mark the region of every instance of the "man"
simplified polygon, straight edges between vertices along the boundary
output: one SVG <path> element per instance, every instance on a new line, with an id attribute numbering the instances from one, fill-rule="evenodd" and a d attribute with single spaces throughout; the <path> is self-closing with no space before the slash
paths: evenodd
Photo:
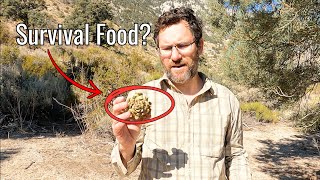
<path id="1" fill-rule="evenodd" d="M 251 179 L 245 151 L 243 145 L 242 125 L 238 99 L 226 88 L 213 82 L 198 70 L 199 57 L 203 50 L 202 27 L 201 22 L 193 15 L 193 11 L 188 8 L 176 8 L 162 14 L 159 18 L 155 28 L 154 39 L 157 45 L 160 58 L 166 74 L 160 79 L 148 83 L 145 85 L 161 88 L 172 95 L 176 104 L 174 110 L 165 118 L 143 125 L 135 125 L 114 121 L 112 128 L 117 141 L 112 153 L 112 162 L 118 174 L 127 175 L 133 172 L 141 161 L 141 171 L 139 179 L 164 179 L 168 178 L 177 179 Z M 150 90 L 145 92 L 153 105 L 153 117 L 165 112 L 170 106 L 170 102 L 159 93 Z M 121 113 L 128 105 L 123 97 L 115 98 L 113 109 L 114 114 L 123 119 L 129 119 L 130 112 Z"/>

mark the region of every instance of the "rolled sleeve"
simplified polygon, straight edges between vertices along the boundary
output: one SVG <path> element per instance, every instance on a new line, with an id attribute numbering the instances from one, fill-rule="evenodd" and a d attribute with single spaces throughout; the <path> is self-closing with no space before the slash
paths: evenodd
<path id="1" fill-rule="evenodd" d="M 234 107 L 232 108 L 233 110 L 231 114 L 229 127 L 228 130 L 226 140 L 226 159 L 227 175 L 230 180 L 236 179 L 251 180 L 251 174 L 248 162 L 248 156 L 246 152 L 243 147 L 243 137 L 242 124 L 241 113 L 238 100 L 235 100 Z"/>
<path id="2" fill-rule="evenodd" d="M 142 147 L 144 139 L 145 133 L 145 129 L 144 125 L 143 125 L 139 136 L 135 146 L 135 150 L 133 158 L 129 161 L 127 162 L 127 166 L 126 168 L 122 161 L 119 149 L 119 145 L 117 141 L 116 141 L 112 151 L 111 154 L 111 158 L 112 164 L 117 173 L 121 176 L 126 176 L 130 175 L 133 171 L 135 171 L 141 160 L 142 156 Z"/>
<path id="3" fill-rule="evenodd" d="M 129 161 L 127 163 L 127 168 L 126 168 L 121 159 L 120 150 L 119 152 L 119 147 L 118 143 L 116 143 L 113 149 L 111 154 L 111 158 L 113 166 L 119 175 L 123 176 L 127 176 L 131 174 L 134 170 L 135 171 L 141 160 L 141 149 L 140 151 L 136 144 L 135 151 L 133 158 Z"/>

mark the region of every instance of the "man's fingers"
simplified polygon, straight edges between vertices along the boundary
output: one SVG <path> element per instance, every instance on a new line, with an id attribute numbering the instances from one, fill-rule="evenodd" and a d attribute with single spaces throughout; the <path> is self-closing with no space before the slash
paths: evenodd
<path id="1" fill-rule="evenodd" d="M 123 110 L 127 108 L 128 105 L 123 96 L 119 96 L 121 97 L 117 97 L 113 102 L 113 105 L 112 110 L 114 115 L 118 115 L 123 112 Z"/>
<path id="2" fill-rule="evenodd" d="M 125 97 L 121 96 L 119 97 L 118 97 L 113 101 L 113 105 L 117 104 L 121 102 L 124 102 L 125 101 Z"/>
<path id="3" fill-rule="evenodd" d="M 131 115 L 130 112 L 125 112 L 119 115 L 117 115 L 118 118 L 126 120 L 130 118 Z M 123 123 L 116 120 L 113 120 L 113 123 L 111 124 L 115 125 L 119 123 Z"/>
<path id="4" fill-rule="evenodd" d="M 127 125 L 129 129 L 132 129 L 132 127 L 138 127 L 140 130 L 142 126 L 142 124 L 129 124 Z"/>
<path id="5" fill-rule="evenodd" d="M 114 115 L 118 115 L 124 111 L 122 110 L 124 110 L 128 107 L 128 103 L 126 102 L 120 102 L 116 104 L 115 104 L 112 109 Z"/>
<path id="6" fill-rule="evenodd" d="M 131 114 L 130 112 L 125 112 L 117 116 L 118 118 L 123 119 L 125 120 L 130 118 Z"/>
<path id="7" fill-rule="evenodd" d="M 123 113 L 119 115 L 117 115 L 118 118 L 123 119 L 125 120 L 130 118 L 131 115 L 130 112 L 127 112 Z M 121 122 L 120 122 L 116 120 L 113 120 L 113 121 L 112 125 L 114 129 L 114 126 L 118 124 L 118 123 L 121 124 L 126 124 Z"/>

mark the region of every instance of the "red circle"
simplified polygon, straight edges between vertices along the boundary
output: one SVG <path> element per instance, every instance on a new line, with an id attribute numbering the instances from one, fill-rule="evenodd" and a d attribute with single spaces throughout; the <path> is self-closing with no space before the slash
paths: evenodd
<path id="1" fill-rule="evenodd" d="M 120 122 L 122 122 L 128 124 L 142 124 L 155 121 L 160 119 L 168 115 L 173 111 L 175 104 L 175 102 L 172 96 L 167 92 L 161 89 L 155 87 L 147 86 L 141 86 L 135 85 L 133 86 L 128 86 L 117 89 L 110 93 L 107 97 L 105 103 L 105 109 L 107 114 L 112 118 Z M 115 97 L 123 93 L 131 90 L 135 90 L 136 89 L 145 89 L 157 91 L 162 93 L 167 96 L 170 100 L 171 101 L 171 105 L 169 109 L 167 111 L 160 115 L 150 119 L 148 119 L 141 121 L 130 121 L 122 119 L 117 117 L 111 113 L 108 107 L 108 105 L 112 100 Z"/>

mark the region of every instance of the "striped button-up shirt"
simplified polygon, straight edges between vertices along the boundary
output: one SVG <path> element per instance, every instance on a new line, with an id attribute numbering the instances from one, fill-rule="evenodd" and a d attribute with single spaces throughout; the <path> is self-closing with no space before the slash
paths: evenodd
<path id="1" fill-rule="evenodd" d="M 149 123 L 143 125 L 140 135 L 137 141 L 134 157 L 127 164 L 127 168 L 123 165 L 119 151 L 117 141 L 112 152 L 112 162 L 117 172 L 121 175 L 129 175 L 134 171 L 141 161 L 141 171 L 139 179 L 197 179 L 251 179 L 251 175 L 248 166 L 247 155 L 243 147 L 243 137 L 241 115 L 238 100 L 230 90 L 223 86 L 213 82 L 203 74 L 199 73 L 200 77 L 204 81 L 204 85 L 189 104 L 183 94 L 170 82 L 166 76 L 154 81 L 149 82 L 145 85 L 161 88 L 171 94 L 175 101 L 175 106 L 172 112 L 167 116 L 159 120 Z M 148 90 L 144 92 L 152 103 L 152 117 L 158 116 L 168 110 L 171 105 L 170 99 L 164 95 L 156 91 Z"/>

